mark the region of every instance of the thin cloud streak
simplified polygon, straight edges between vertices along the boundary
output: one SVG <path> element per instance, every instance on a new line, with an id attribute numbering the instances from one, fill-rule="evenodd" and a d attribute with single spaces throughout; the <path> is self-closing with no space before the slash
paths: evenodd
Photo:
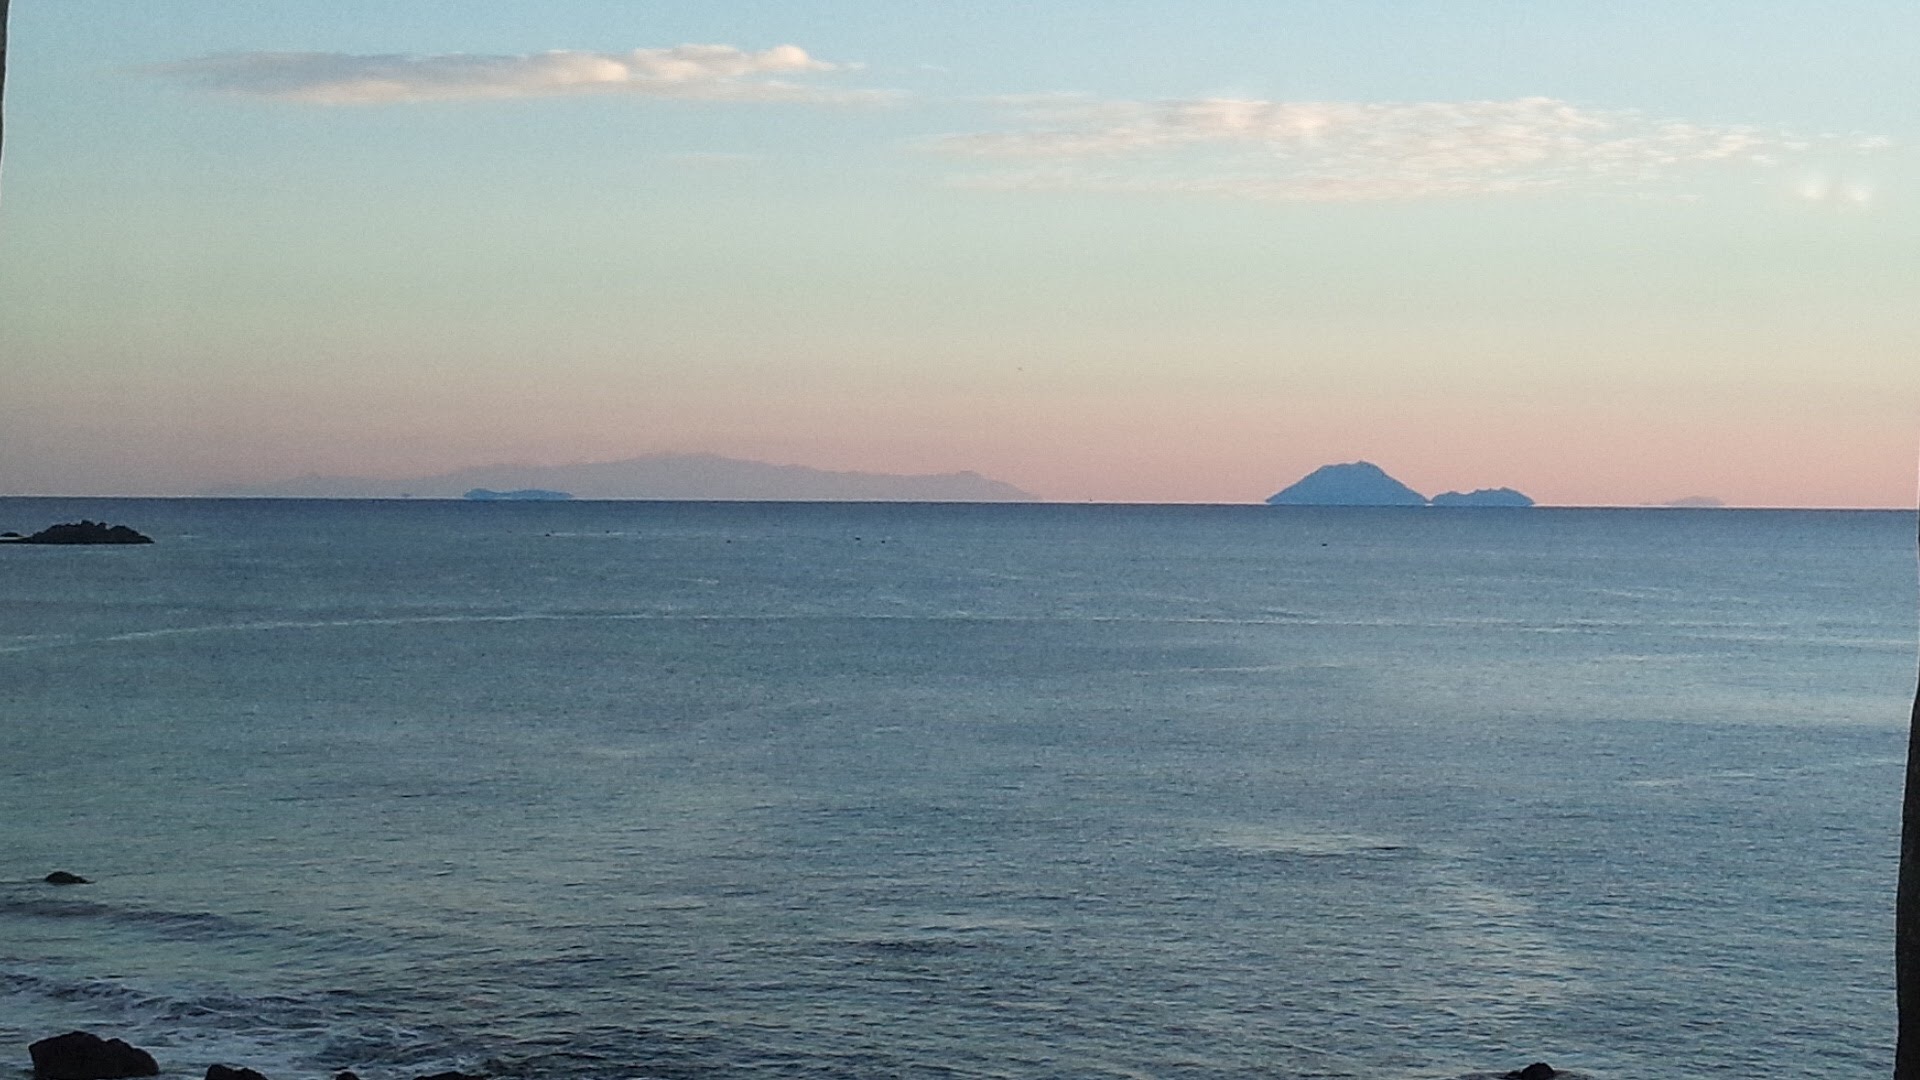
<path id="1" fill-rule="evenodd" d="M 1771 168 L 1815 149 L 1860 154 L 1885 148 L 1885 139 L 1849 138 L 1802 139 L 1757 127 L 1707 125 L 1651 118 L 1637 111 L 1587 108 L 1543 96 L 1499 101 L 1417 102 L 1288 102 L 1224 99 L 1118 101 L 1065 95 L 997 99 L 991 104 L 1011 114 L 1006 130 L 943 135 L 924 141 L 921 148 L 957 158 L 1031 163 L 957 178 L 957 186 L 1002 189 L 1191 193 L 1281 201 L 1335 202 L 1510 194 L 1562 189 L 1641 194 L 1658 191 L 1701 170 L 1719 167 Z"/>
<path id="2" fill-rule="evenodd" d="M 518 55 L 363 55 L 319 52 L 253 52 L 220 54 L 145 67 L 145 73 L 191 82 L 218 93 L 323 106 L 353 106 L 596 95 L 629 95 L 647 98 L 731 102 L 785 102 L 809 104 L 881 103 L 897 96 L 885 91 L 831 89 L 792 79 L 851 70 L 853 66 L 818 60 L 796 45 L 783 44 L 755 53 L 727 45 L 689 44 L 665 48 L 644 48 L 623 52 L 560 50 Z"/>
<path id="3" fill-rule="evenodd" d="M 1008 95 L 979 102 L 1001 117 L 997 129 L 929 136 L 915 148 L 981 167 L 949 178 L 950 186 L 976 189 L 1174 194 L 1279 202 L 1380 202 L 1559 192 L 1684 200 L 1699 197 L 1688 186 L 1710 174 L 1781 172 L 1778 184 L 1803 199 L 1864 207 L 1875 201 L 1871 189 L 1857 182 L 1828 197 L 1795 180 L 1814 158 L 1854 161 L 1891 145 L 1882 137 L 1824 135 L 1809 138 L 1757 126 L 1703 124 L 1655 117 L 1635 110 L 1587 107 L 1548 97 L 1421 102 L 1285 101 L 1218 98 L 1130 100 L 1067 94 Z M 716 43 L 614 52 L 567 50 L 508 55 L 366 55 L 314 52 L 255 52 L 212 55 L 141 69 L 229 95 L 324 106 L 361 106 L 603 95 L 710 102 L 878 105 L 913 100 L 901 92 L 824 86 L 821 79 L 859 68 L 819 59 L 790 43 L 755 52 Z"/>

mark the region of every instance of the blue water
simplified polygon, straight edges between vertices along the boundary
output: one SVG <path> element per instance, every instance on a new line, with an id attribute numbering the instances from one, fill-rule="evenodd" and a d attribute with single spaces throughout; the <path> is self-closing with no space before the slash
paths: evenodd
<path id="1" fill-rule="evenodd" d="M 1892 1061 L 1891 912 L 1901 767 L 1916 640 L 1912 516 L 1880 513 L 572 503 L 568 504 L 3 500 L 0 529 L 101 516 L 154 534 L 151 548 L 0 548 L 0 1046 L 80 1026 L 147 1046 L 175 1076 L 224 1060 L 289 1080 L 346 1067 L 380 1080 L 455 1066 L 534 1078 L 1462 1077 L 1543 1060 L 1597 1078 L 1882 1076 Z M 63 890 L 37 882 L 55 868 L 96 880 Z"/>

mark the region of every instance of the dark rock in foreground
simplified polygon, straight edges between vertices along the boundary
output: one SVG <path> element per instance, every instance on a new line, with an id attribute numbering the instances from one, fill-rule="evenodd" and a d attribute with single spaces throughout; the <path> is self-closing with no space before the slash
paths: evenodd
<path id="1" fill-rule="evenodd" d="M 119 1039 L 105 1040 L 88 1032 L 76 1031 L 35 1042 L 28 1047 L 37 1080 L 112 1080 L 123 1077 L 155 1076 L 160 1072 L 152 1055 Z"/>
<path id="2" fill-rule="evenodd" d="M 205 1080 L 268 1080 L 264 1075 L 253 1069 L 241 1067 L 240 1068 L 230 1067 L 223 1064 L 212 1064 L 208 1068 L 205 1075 Z"/>
<path id="3" fill-rule="evenodd" d="M 1561 1074 L 1546 1062 L 1535 1062 L 1522 1069 L 1511 1071 L 1505 1074 L 1505 1080 L 1552 1080 Z"/>
<path id="4" fill-rule="evenodd" d="M 1323 466 L 1267 499 L 1268 505 L 1281 506 L 1425 506 L 1427 499 L 1370 462 L 1358 462 Z"/>
<path id="5" fill-rule="evenodd" d="M 56 885 L 78 885 L 91 884 L 89 879 L 64 871 L 56 871 L 49 874 L 43 879 L 45 883 Z"/>
<path id="6" fill-rule="evenodd" d="M 150 544 L 152 539 L 127 526 L 84 520 L 79 522 L 57 524 L 28 536 L 9 539 L 0 538 L 0 542 L 22 544 Z"/>
<path id="7" fill-rule="evenodd" d="M 1448 492 L 1433 496 L 1431 505 L 1438 507 L 1477 507 L 1522 508 L 1535 506 L 1532 498 L 1514 489 L 1503 487 L 1502 488 L 1480 489 L 1465 493 Z"/>

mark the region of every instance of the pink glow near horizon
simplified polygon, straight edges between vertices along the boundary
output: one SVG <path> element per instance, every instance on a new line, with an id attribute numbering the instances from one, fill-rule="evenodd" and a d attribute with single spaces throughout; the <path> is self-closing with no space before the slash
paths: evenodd
<path id="1" fill-rule="evenodd" d="M 353 43 L 285 39 L 340 30 L 327 7 L 116 9 L 105 33 L 96 0 L 15 9 L 16 62 L 9 71 L 6 199 L 0 230 L 0 493 L 176 494 L 318 474 L 408 477 L 496 463 L 606 461 L 659 452 L 713 453 L 813 468 L 903 473 L 974 471 L 1059 501 L 1256 502 L 1322 464 L 1369 459 L 1424 493 L 1509 485 L 1547 504 L 1648 505 L 1697 495 L 1745 506 L 1913 506 L 1920 430 L 1920 331 L 1911 270 L 1920 230 L 1906 61 L 1910 12 L 1856 8 L 1843 48 L 1779 13 L 1753 12 L 1756 33 L 1729 40 L 1718 17 L 1669 12 L 1639 27 L 1649 48 L 1602 61 L 1553 21 L 1345 10 L 1313 25 L 1249 17 L 1245 41 L 1184 10 L 1110 12 L 1154 30 L 1117 51 L 1020 29 L 1052 25 L 1046 4 L 1010 12 L 984 51 L 972 20 L 935 4 L 900 14 L 926 31 L 914 44 L 814 11 L 665 4 L 651 40 L 607 4 L 551 42 L 521 11 L 347 21 Z M 948 63 L 920 64 L 919 48 L 965 41 Z"/>

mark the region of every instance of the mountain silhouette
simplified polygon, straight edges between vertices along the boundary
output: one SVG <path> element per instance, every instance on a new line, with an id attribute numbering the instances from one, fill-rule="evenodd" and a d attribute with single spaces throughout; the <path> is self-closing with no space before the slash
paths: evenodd
<path id="1" fill-rule="evenodd" d="M 1034 501 L 1036 497 L 1014 486 L 971 472 L 913 475 L 829 471 L 794 465 L 779 465 L 708 454 L 658 454 L 616 461 L 549 466 L 501 465 L 475 467 L 429 476 L 400 479 L 312 475 L 274 483 L 233 487 L 207 493 L 214 496 L 309 498 L 463 498 L 470 492 L 518 493 L 532 491 L 567 493 L 578 499 L 825 501 L 915 501 L 988 502 Z"/>
<path id="2" fill-rule="evenodd" d="M 1431 505 L 1438 507 L 1477 507 L 1518 508 L 1533 507 L 1534 499 L 1512 488 L 1499 488 L 1479 489 L 1465 493 L 1449 491 L 1435 496 L 1431 499 Z"/>
<path id="3" fill-rule="evenodd" d="M 1266 504 L 1277 506 L 1425 506 L 1427 498 L 1403 484 L 1372 463 L 1358 460 L 1352 463 L 1323 466 L 1267 499 Z"/>

